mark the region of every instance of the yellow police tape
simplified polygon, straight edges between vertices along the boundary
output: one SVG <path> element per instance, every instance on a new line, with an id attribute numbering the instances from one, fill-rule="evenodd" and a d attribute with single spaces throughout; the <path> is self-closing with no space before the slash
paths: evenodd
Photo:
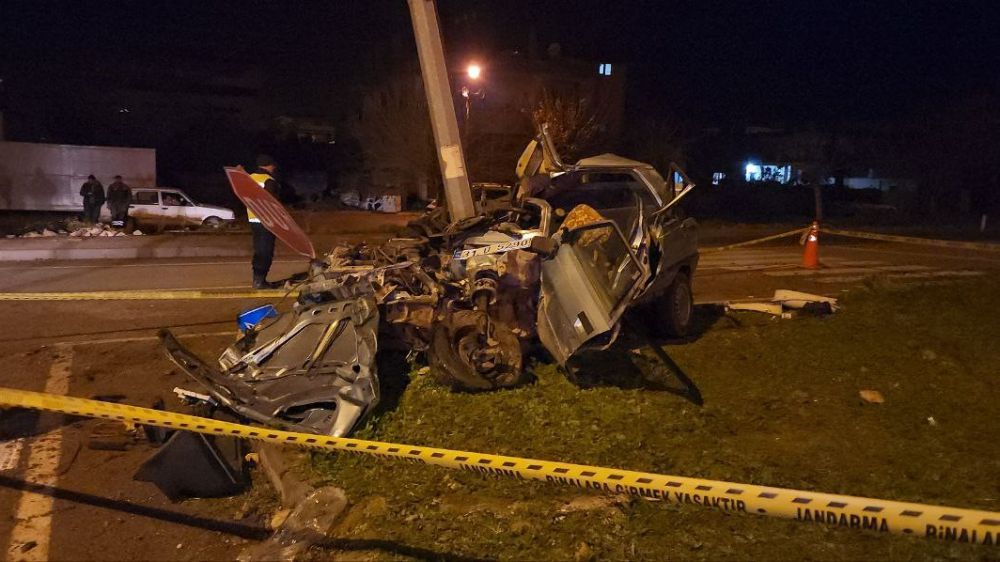
<path id="1" fill-rule="evenodd" d="M 800 228 L 791 231 L 738 243 L 716 247 L 703 248 L 699 250 L 702 253 L 712 253 L 737 248 L 753 245 L 794 235 L 801 235 L 809 229 L 807 228 Z"/>
<path id="2" fill-rule="evenodd" d="M 297 296 L 298 291 L 272 290 L 247 290 L 213 289 L 195 290 L 184 289 L 180 290 L 144 290 L 122 291 L 66 292 L 0 292 L 0 301 L 71 301 L 94 300 L 187 300 L 222 299 L 279 298 L 286 295 Z"/>
<path id="3" fill-rule="evenodd" d="M 826 228 L 822 228 L 821 233 L 848 237 L 928 246 L 949 248 L 994 251 L 1000 252 L 1000 244 L 994 243 L 931 239 L 925 238 L 883 234 L 859 231 L 855 231 Z"/>
<path id="4" fill-rule="evenodd" d="M 110 419 L 214 435 L 223 435 L 318 449 L 366 454 L 520 480 L 539 480 L 607 492 L 629 494 L 675 504 L 717 509 L 726 512 L 759 514 L 846 528 L 907 534 L 935 539 L 989 545 L 1000 544 L 1000 513 L 768 487 L 505 456 L 290 432 L 238 424 L 176 413 L 92 400 L 4 388 L 0 388 L 0 407 L 20 407 L 88 417 Z"/>

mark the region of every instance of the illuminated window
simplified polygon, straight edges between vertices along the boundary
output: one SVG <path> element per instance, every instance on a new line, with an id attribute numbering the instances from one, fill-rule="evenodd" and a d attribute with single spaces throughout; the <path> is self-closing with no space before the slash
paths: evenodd
<path id="1" fill-rule="evenodd" d="M 768 164 L 760 164 L 748 162 L 745 168 L 745 180 L 748 182 L 774 182 L 782 184 L 786 184 L 790 182 L 792 178 L 792 170 L 790 165 Z"/>
<path id="2" fill-rule="evenodd" d="M 762 179 L 765 181 L 770 181 L 785 184 L 789 183 L 791 176 L 791 165 L 784 165 L 764 164 L 762 172 Z"/>
<path id="3" fill-rule="evenodd" d="M 609 63 L 601 63 L 598 68 L 598 73 L 603 76 L 611 76 L 612 72 L 612 65 Z"/>
<path id="4" fill-rule="evenodd" d="M 712 185 L 719 185 L 723 179 L 724 180 L 726 176 L 726 172 L 714 172 L 712 175 Z"/>

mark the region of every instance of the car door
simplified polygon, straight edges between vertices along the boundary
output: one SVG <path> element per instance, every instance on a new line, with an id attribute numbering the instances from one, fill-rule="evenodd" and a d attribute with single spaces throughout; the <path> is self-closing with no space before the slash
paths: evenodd
<path id="1" fill-rule="evenodd" d="M 182 192 L 177 193 L 180 199 L 181 208 L 180 213 L 185 223 L 189 225 L 199 225 L 203 222 L 205 213 L 203 208 L 197 206 L 187 195 Z"/>
<path id="2" fill-rule="evenodd" d="M 613 221 L 605 220 L 585 225 L 563 232 L 555 255 L 542 263 L 541 294 L 537 319 L 540 340 L 549 352 L 562 364 L 588 341 L 608 332 L 616 333 L 618 322 L 636 294 L 644 285 L 647 273 L 618 227 Z"/>
<path id="3" fill-rule="evenodd" d="M 129 215 L 134 218 L 137 222 L 150 223 L 155 221 L 159 214 L 160 210 L 160 198 L 158 190 L 142 189 L 134 189 L 132 192 L 132 199 L 129 208 Z"/>
<path id="4" fill-rule="evenodd" d="M 186 215 L 184 209 L 184 202 L 185 198 L 179 193 L 175 191 L 160 191 L 161 202 L 160 213 L 161 219 L 161 223 L 165 225 L 176 226 L 185 224 L 186 220 Z"/>
<path id="5" fill-rule="evenodd" d="M 662 264 L 668 269 L 697 252 L 697 222 L 692 218 L 686 217 L 676 205 L 695 185 L 676 164 L 671 164 L 667 180 L 667 187 L 672 198 L 659 210 L 654 213 L 651 220 L 651 232 L 657 239 L 660 248 Z"/>

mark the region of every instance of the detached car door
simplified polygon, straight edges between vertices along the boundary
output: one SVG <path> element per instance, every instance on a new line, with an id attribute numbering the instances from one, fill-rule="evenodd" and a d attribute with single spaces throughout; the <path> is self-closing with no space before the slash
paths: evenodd
<path id="1" fill-rule="evenodd" d="M 644 284 L 647 274 L 614 221 L 603 220 L 563 232 L 560 245 L 553 258 L 542 261 L 541 294 L 538 313 L 538 332 L 541 342 L 562 365 L 588 341 L 609 332 L 617 333 L 617 324 L 634 297 Z"/>

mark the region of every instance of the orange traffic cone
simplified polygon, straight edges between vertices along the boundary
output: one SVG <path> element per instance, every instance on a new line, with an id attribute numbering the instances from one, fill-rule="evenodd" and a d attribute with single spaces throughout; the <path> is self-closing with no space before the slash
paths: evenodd
<path id="1" fill-rule="evenodd" d="M 804 250 L 802 262 L 802 267 L 808 269 L 820 269 L 819 256 L 819 245 L 818 241 L 819 231 L 819 225 L 817 221 L 814 221 L 804 239 Z"/>

